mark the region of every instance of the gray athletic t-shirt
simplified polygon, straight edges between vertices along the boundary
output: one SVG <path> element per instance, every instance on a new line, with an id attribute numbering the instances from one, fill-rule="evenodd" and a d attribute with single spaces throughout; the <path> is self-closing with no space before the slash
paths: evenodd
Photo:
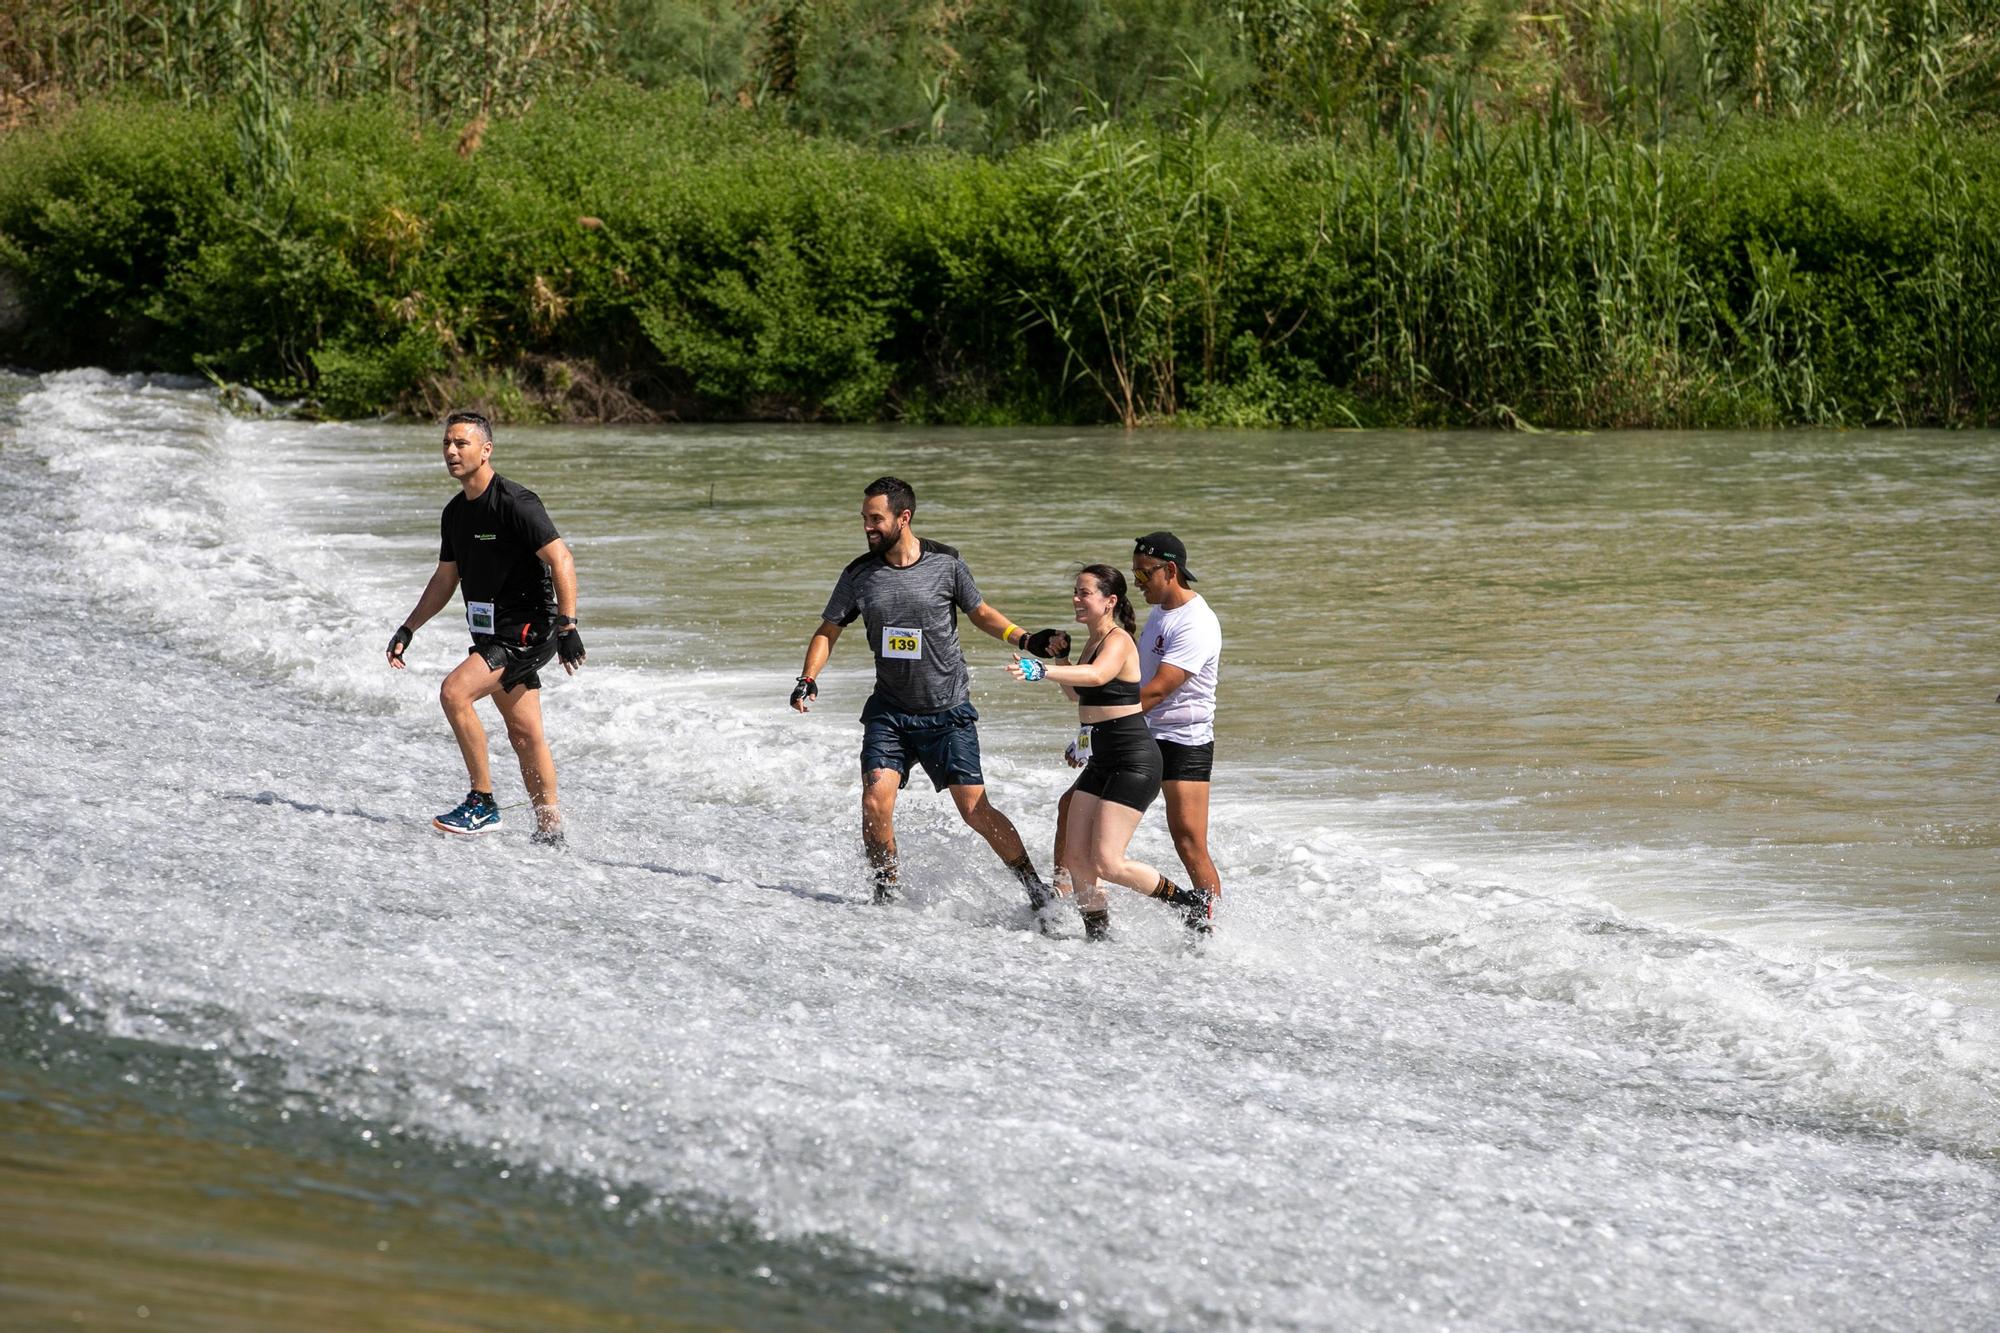
<path id="1" fill-rule="evenodd" d="M 845 627 L 858 617 L 864 620 L 868 642 L 876 662 L 876 692 L 891 707 L 901 712 L 923 714 L 948 710 L 969 699 L 969 677 L 956 630 L 957 611 L 972 611 L 984 601 L 967 566 L 952 547 L 920 538 L 921 555 L 913 565 L 897 569 L 872 551 L 856 559 L 843 570 L 823 613 L 823 620 Z"/>

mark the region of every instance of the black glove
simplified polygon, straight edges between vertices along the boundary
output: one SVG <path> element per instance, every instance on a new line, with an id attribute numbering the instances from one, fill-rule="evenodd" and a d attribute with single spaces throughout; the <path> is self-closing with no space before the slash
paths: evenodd
<path id="1" fill-rule="evenodd" d="M 573 668 L 584 663 L 586 654 L 583 642 L 577 629 L 573 626 L 562 631 L 557 637 L 557 650 L 559 659 L 566 667 Z"/>
<path id="2" fill-rule="evenodd" d="M 815 679 L 801 675 L 797 680 L 789 702 L 796 709 L 802 701 L 807 703 L 816 702 L 818 693 Z"/>
<path id="3" fill-rule="evenodd" d="M 1028 634 L 1023 643 L 1025 650 L 1034 656 L 1050 659 L 1060 658 L 1066 659 L 1070 650 L 1070 636 L 1065 630 L 1046 628 Z"/>
<path id="4" fill-rule="evenodd" d="M 405 624 L 397 629 L 391 639 L 387 650 L 388 656 L 394 661 L 399 662 L 403 661 L 404 651 L 413 639 L 413 631 Z"/>

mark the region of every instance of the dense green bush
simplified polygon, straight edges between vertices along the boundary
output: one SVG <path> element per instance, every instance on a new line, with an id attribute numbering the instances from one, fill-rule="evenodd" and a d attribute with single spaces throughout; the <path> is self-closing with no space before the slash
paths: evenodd
<path id="1" fill-rule="evenodd" d="M 239 110 L 106 103 L 0 141 L 0 254 L 30 317 L 0 339 L 0 356 L 29 364 L 191 369 L 314 400 L 329 414 L 424 408 L 470 392 L 517 413 L 590 416 L 642 408 L 685 416 L 1154 421 L 1296 424 L 1519 421 L 1563 426 L 1995 421 L 2000 354 L 2000 145 L 1970 131 L 1756 126 L 1654 146 L 1610 135 L 1557 100 L 1539 116 L 1495 126 L 1453 98 L 1372 138 L 1280 144 L 1243 133 L 1214 111 L 1225 95 L 1192 67 L 1157 121 L 1099 125 L 991 160 L 947 151 L 869 151 L 712 106 L 698 87 L 646 93 L 617 83 L 491 126 L 476 149 L 377 104 L 303 105 L 247 135 Z"/>

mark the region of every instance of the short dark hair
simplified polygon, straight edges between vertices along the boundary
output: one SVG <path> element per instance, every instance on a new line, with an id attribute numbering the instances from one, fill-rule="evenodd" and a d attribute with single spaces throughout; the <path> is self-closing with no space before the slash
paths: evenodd
<path id="1" fill-rule="evenodd" d="M 444 427 L 447 436 L 454 425 L 468 424 L 477 427 L 485 442 L 491 445 L 493 441 L 493 434 L 490 422 L 486 416 L 477 412 L 466 410 L 452 412 L 445 420 Z"/>
<path id="2" fill-rule="evenodd" d="M 915 489 L 906 482 L 891 476 L 884 476 L 869 484 L 864 491 L 864 499 L 878 495 L 885 498 L 893 515 L 906 511 L 913 513 L 916 506 Z"/>

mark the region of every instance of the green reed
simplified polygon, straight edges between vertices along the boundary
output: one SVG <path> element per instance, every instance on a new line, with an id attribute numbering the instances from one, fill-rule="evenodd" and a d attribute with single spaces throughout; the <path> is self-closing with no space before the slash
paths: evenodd
<path id="1" fill-rule="evenodd" d="M 1222 313 L 1230 280 L 1233 201 L 1238 191 L 1220 141 L 1224 97 L 1210 71 L 1190 57 L 1178 82 L 1180 99 L 1170 116 L 1146 133 L 1123 133 L 1104 112 L 1084 132 L 1039 151 L 1041 205 L 1051 219 L 1051 262 L 1058 281 L 1019 294 L 1032 322 L 1050 329 L 1066 350 L 1065 372 L 1088 378 L 1125 426 L 1173 418 L 1180 411 L 1184 372 L 1198 383 L 1213 380 L 1226 330 Z"/>
<path id="2" fill-rule="evenodd" d="M 554 89 L 596 76 L 604 68 L 609 0 L 475 0 L 445 5 L 418 0 L 25 0 L 10 20 L 12 41 L 0 44 L 0 91 L 29 90 L 42 98 L 57 92 L 72 99 L 116 92 L 154 93 L 189 106 L 232 102 L 254 78 L 258 61 L 273 61 L 292 96 L 318 100 L 391 95 L 409 102 L 423 118 L 463 120 L 471 115 L 517 113 Z"/>
<path id="3" fill-rule="evenodd" d="M 394 96 L 433 120 L 507 115 L 608 72 L 654 87 L 694 79 L 710 103 L 784 115 L 793 125 L 866 143 L 941 143 L 994 154 L 1080 128 L 1096 106 L 1127 128 L 1172 115 L 1187 58 L 1235 93 L 1238 113 L 1267 134 L 1338 139 L 1384 131 L 1460 88 L 1488 122 L 1538 118 L 1552 96 L 1622 134 L 1656 141 L 1679 129 L 1736 117 L 1885 120 L 1986 118 L 2000 112 L 2000 7 L 1987 0 L 1126 0 L 1040 5 L 967 5 L 944 0 L 339 0 L 23 0 L 0 11 L 0 109 L 140 90 L 192 105 L 232 100 L 256 51 L 269 51 L 304 99 Z"/>

